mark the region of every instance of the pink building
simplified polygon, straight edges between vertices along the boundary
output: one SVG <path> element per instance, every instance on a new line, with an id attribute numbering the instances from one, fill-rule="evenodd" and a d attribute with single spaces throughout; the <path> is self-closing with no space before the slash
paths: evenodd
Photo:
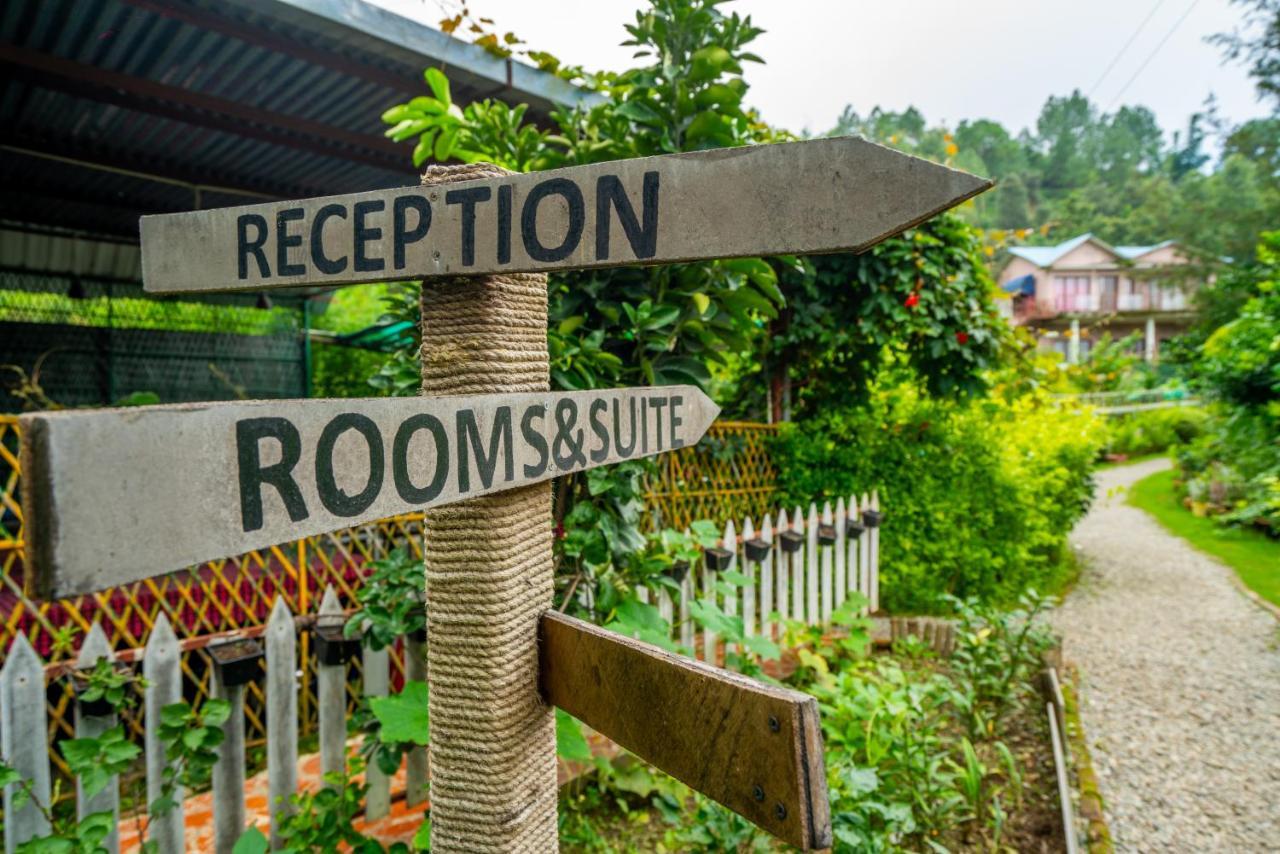
<path id="1" fill-rule="evenodd" d="M 1149 246 L 1112 246 L 1087 233 L 1052 247 L 1013 247 L 997 281 L 1013 299 L 1000 304 L 1013 324 L 1026 326 L 1035 333 L 1042 349 L 1061 353 L 1069 362 L 1078 362 L 1105 331 L 1116 340 L 1142 332 L 1141 353 L 1149 362 L 1158 358 L 1160 342 L 1184 332 L 1194 317 L 1190 295 L 1202 282 L 1195 280 L 1189 258 L 1172 240 Z"/>

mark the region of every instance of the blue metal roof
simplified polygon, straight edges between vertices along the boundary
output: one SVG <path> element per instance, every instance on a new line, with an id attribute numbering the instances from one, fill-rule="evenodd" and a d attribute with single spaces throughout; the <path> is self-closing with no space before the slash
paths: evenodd
<path id="1" fill-rule="evenodd" d="M 1040 247 L 1027 246 L 1011 247 L 1008 251 L 1013 255 L 1023 258 L 1042 268 L 1048 268 L 1070 252 L 1086 242 L 1091 242 L 1125 260 L 1135 260 L 1151 252 L 1175 244 L 1174 240 L 1167 240 L 1161 243 L 1143 246 L 1112 246 L 1088 232 L 1054 246 Z"/>

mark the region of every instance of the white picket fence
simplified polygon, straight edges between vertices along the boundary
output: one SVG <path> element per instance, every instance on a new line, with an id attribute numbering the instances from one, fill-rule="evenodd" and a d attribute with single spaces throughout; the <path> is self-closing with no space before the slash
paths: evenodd
<path id="1" fill-rule="evenodd" d="M 732 554 L 726 568 L 748 577 L 728 594 L 716 587 L 716 573 L 708 566 L 692 567 L 682 580 L 677 597 L 661 590 L 655 604 L 682 646 L 693 650 L 697 639 L 689 604 L 695 598 L 714 598 L 726 614 L 743 617 L 744 636 L 777 636 L 774 616 L 821 626 L 854 590 L 867 598 L 866 612 L 879 610 L 879 501 L 875 493 L 837 502 L 764 519 L 758 529 L 750 519 L 726 524 L 721 545 Z M 268 800 L 272 804 L 271 829 L 273 848 L 278 844 L 278 817 L 297 788 L 299 663 L 297 645 L 299 622 L 279 597 L 261 636 L 265 653 Z M 48 750 L 45 666 L 26 638 L 20 634 L 11 645 L 0 673 L 0 756 L 29 782 L 41 803 L 50 804 L 52 774 Z M 215 852 L 228 854 L 246 827 L 245 684 L 229 684 L 215 667 L 214 692 L 233 706 L 212 778 Z M 165 759 L 159 737 L 160 709 L 182 699 L 181 646 L 164 614 L 158 616 L 142 656 L 146 688 L 142 710 L 145 735 L 145 772 L 148 803 L 160 796 Z M 317 691 L 322 772 L 343 771 L 347 746 L 346 664 L 318 664 Z M 50 831 L 44 816 L 33 802 L 16 809 L 17 783 L 4 789 L 4 852 L 12 854 L 20 843 Z M 147 835 L 167 854 L 185 850 L 182 792 L 176 792 L 178 807 L 149 826 Z M 363 695 L 377 696 L 389 693 L 389 650 L 362 649 Z M 104 843 L 112 854 L 119 851 L 119 781 L 115 779 L 91 799 L 77 794 L 78 816 L 111 809 L 117 816 L 117 831 Z M 390 812 L 390 779 L 373 766 L 367 770 L 366 818 L 374 821 Z M 427 792 L 426 748 L 414 748 L 406 762 L 406 797 L 410 805 L 425 801 Z M 76 666 L 89 670 L 100 658 L 115 659 L 104 631 L 95 623 L 80 651 Z M 76 737 L 94 737 L 117 724 L 116 715 L 90 716 L 76 708 Z M 406 678 L 426 681 L 423 643 L 405 637 Z M 315 620 L 342 618 L 343 609 L 332 587 L 328 587 Z M 703 632 L 694 654 L 704 660 L 716 662 L 719 640 L 713 632 Z"/>

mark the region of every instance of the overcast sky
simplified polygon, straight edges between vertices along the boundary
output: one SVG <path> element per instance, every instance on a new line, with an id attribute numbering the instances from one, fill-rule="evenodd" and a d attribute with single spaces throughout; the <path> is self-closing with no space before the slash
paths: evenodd
<path id="1" fill-rule="evenodd" d="M 1241 21 L 1241 7 L 1224 0 L 845 0 L 737 0 L 724 7 L 748 15 L 766 31 L 752 47 L 768 64 L 748 67 L 749 100 L 770 123 L 792 130 L 827 131 L 847 103 L 863 114 L 876 105 L 895 110 L 916 105 L 932 123 L 987 117 L 1016 130 L 1032 125 L 1046 97 L 1081 89 L 1107 112 L 1124 103 L 1150 106 L 1167 132 L 1182 128 L 1211 92 L 1217 96 L 1221 115 L 1234 122 L 1264 114 L 1243 66 L 1222 63 L 1219 49 L 1204 42 L 1205 36 L 1233 28 Z M 512 30 L 532 46 L 589 69 L 622 69 L 632 64 L 631 49 L 619 46 L 641 0 L 467 0 L 474 14 L 493 18 L 501 31 Z M 454 0 L 373 0 L 435 26 Z"/>

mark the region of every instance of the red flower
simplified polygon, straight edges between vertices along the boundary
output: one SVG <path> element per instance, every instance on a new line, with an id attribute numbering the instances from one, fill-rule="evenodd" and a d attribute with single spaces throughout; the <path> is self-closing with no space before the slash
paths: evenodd
<path id="1" fill-rule="evenodd" d="M 919 295 L 914 292 L 908 296 L 904 302 L 905 307 L 914 308 L 919 302 Z"/>
<path id="2" fill-rule="evenodd" d="M 566 534 L 563 524 L 562 523 L 554 526 L 553 533 L 554 538 L 558 540 L 565 538 Z"/>
<path id="3" fill-rule="evenodd" d="M 955 335 L 956 340 L 959 344 L 963 345 L 967 343 L 969 339 L 968 333 L 963 331 L 958 331 Z"/>

